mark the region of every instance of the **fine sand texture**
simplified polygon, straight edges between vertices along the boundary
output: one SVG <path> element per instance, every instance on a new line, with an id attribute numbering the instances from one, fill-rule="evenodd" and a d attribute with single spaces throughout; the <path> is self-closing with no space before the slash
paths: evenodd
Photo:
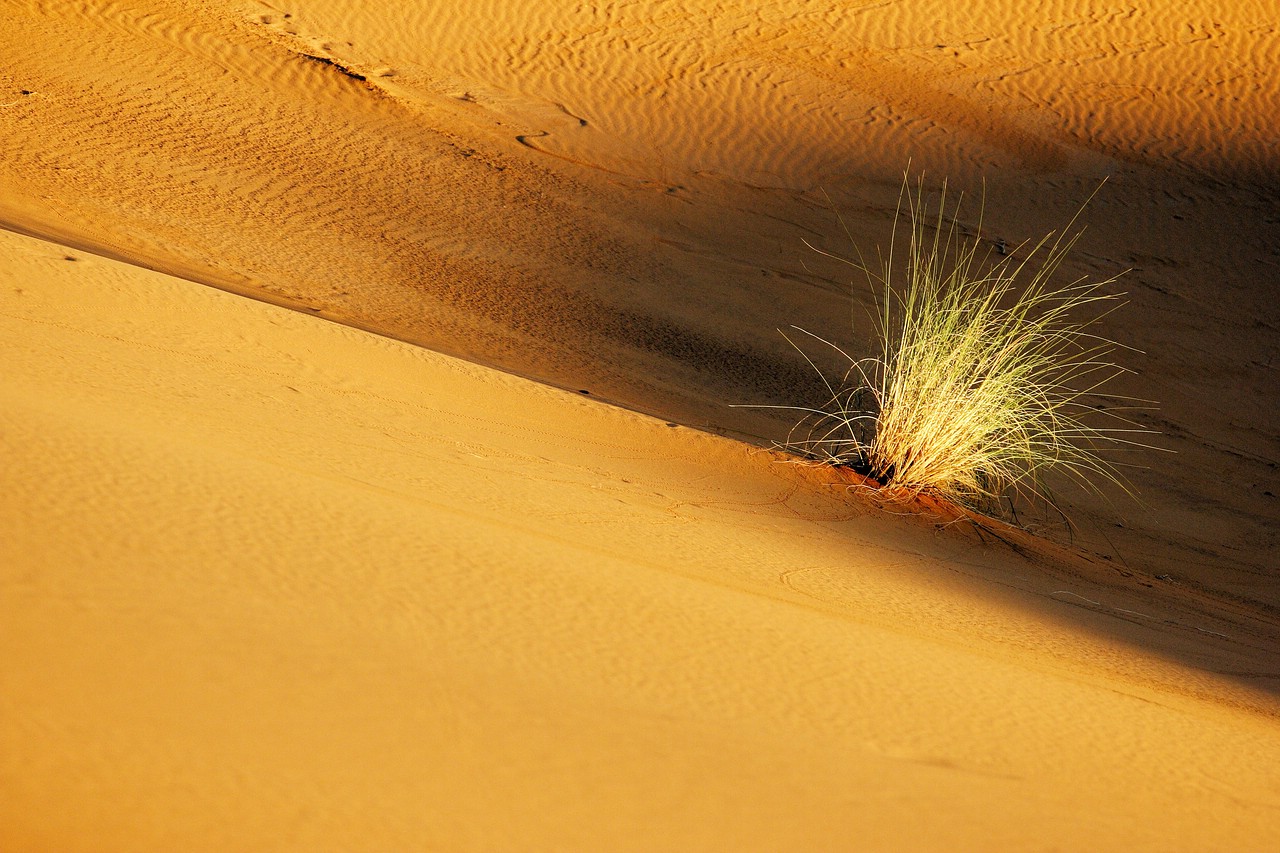
<path id="1" fill-rule="evenodd" d="M 961 849 L 1267 849 L 1280 841 L 1276 700 L 1229 671 L 1268 667 L 1277 640 L 1246 619 L 1210 615 L 1195 599 L 1157 595 L 1053 554 L 1023 555 L 956 525 L 943 532 L 881 513 L 766 453 L 428 351 L 29 238 L 4 235 L 0 306 L 4 362 L 3 657 L 0 686 L 0 837 L 6 850 Z"/>
<path id="2" fill-rule="evenodd" d="M 9 2 L 0 14 L 0 850 L 1280 850 L 1280 377 L 1275 295 L 1280 269 L 1280 25 L 1271 2 L 876 3 L 551 2 Z M 882 501 L 829 470 L 802 466 L 773 449 L 792 418 L 735 404 L 818 404 L 823 383 L 776 330 L 795 325 L 871 355 L 870 289 L 860 273 L 813 250 L 871 257 L 887 243 L 906 170 L 970 198 L 957 227 L 1002 252 L 1076 220 L 1088 228 L 1062 275 L 1118 279 L 1129 304 L 1101 322 L 1130 371 L 1115 389 L 1159 403 L 1135 415 L 1157 448 L 1129 457 L 1135 497 L 1058 489 L 1061 510 L 1021 515 L 1025 530 Z"/>

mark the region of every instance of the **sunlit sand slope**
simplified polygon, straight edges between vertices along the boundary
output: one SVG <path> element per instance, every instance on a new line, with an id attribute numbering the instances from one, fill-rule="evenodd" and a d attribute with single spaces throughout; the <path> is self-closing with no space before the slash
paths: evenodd
<path id="1" fill-rule="evenodd" d="M 1164 2 L 1127 7 L 1101 2 L 957 4 L 954 0 L 896 3 L 629 2 L 579 6 L 546 0 L 450 0 L 428 4 L 397 0 L 368 4 L 324 0 L 264 7 L 258 21 L 293 40 L 385 76 L 392 86 L 466 95 L 477 103 L 538 126 L 528 142 L 554 153 L 616 168 L 711 172 L 768 185 L 801 184 L 874 165 L 897 173 L 912 154 L 951 174 L 1001 167 L 1061 170 L 1080 150 L 1194 171 L 1223 169 L 1259 180 L 1274 172 L 1280 113 L 1280 83 L 1271 71 L 1280 60 L 1280 23 L 1268 2 Z"/>
<path id="2" fill-rule="evenodd" d="M 798 469 L 741 445 L 338 325 L 28 238 L 0 234 L 0 440 L 6 473 L 0 515 L 0 849 L 29 851 L 526 849 L 537 850 L 1269 849 L 1280 843 L 1276 700 L 1208 670 L 1258 669 L 1275 642 L 1257 629 L 1200 613 L 1193 599 L 1154 599 L 965 535 L 885 517 Z"/>

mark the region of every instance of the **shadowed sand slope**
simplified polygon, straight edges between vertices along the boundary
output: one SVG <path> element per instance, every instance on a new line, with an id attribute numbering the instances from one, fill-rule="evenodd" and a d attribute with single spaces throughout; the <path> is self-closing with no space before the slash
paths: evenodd
<path id="1" fill-rule="evenodd" d="M 1273 640 L 1200 612 L 1193 598 L 1146 600 L 1057 563 L 891 517 L 751 448 L 362 332 L 29 238 L 0 235 L 0 332 L 5 486 L 0 513 L 0 847 L 17 850 L 684 849 L 1267 849 L 1280 842 L 1275 699 L 1171 658 L 1193 647 L 1209 668 L 1258 667 Z"/>

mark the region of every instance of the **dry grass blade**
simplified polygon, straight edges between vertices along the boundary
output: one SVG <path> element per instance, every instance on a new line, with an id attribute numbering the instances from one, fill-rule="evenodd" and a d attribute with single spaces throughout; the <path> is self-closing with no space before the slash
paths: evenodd
<path id="1" fill-rule="evenodd" d="M 994 256 L 960 235 L 954 214 L 948 214 L 945 184 L 937 207 L 928 207 L 922 181 L 914 188 L 904 182 L 889 252 L 876 269 L 849 261 L 869 275 L 875 293 L 881 353 L 855 360 L 834 344 L 798 330 L 847 359 L 850 367 L 837 382 L 823 376 L 831 398 L 819 408 L 794 407 L 805 416 L 789 436 L 788 447 L 808 457 L 856 469 L 892 489 L 909 494 L 928 494 L 972 507 L 992 506 L 1010 493 L 1051 500 L 1042 475 L 1051 470 L 1063 471 L 1087 488 L 1098 490 L 1104 482 L 1128 490 L 1116 464 L 1103 457 L 1106 450 L 1144 447 L 1133 435 L 1144 432 L 1120 413 L 1131 406 L 1115 405 L 1101 411 L 1084 401 L 1125 370 L 1110 360 L 1119 345 L 1092 333 L 1091 326 L 1119 305 L 1119 296 L 1105 291 L 1115 278 L 1054 286 L 1052 281 L 1080 235 L 1063 232 Z M 904 258 L 895 257 L 904 220 L 908 231 Z M 895 264 L 902 268 L 905 281 L 895 279 Z M 1094 426 L 1098 418 L 1109 418 L 1109 426 Z"/>

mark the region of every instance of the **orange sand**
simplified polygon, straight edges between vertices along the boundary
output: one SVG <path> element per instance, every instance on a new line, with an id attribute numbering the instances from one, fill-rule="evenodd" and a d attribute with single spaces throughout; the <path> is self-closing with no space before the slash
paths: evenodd
<path id="1" fill-rule="evenodd" d="M 864 4 L 556 3 L 54 3 L 9 3 L 0 19 L 0 459 L 0 850 L 897 850 L 910 849 L 1269 850 L 1280 846 L 1280 618 L 1275 307 L 1280 34 L 1268 3 L 1157 2 L 1150 12 L 1102 4 Z M 788 421 L 730 403 L 806 402 L 816 383 L 775 330 L 790 323 L 863 346 L 865 290 L 801 243 L 849 252 L 831 204 L 865 252 L 885 242 L 906 161 L 933 181 L 988 196 L 982 237 L 1014 244 L 1062 225 L 1105 176 L 1069 273 L 1124 276 L 1130 303 L 1103 331 L 1135 347 L 1125 389 L 1161 401 L 1146 421 L 1165 434 L 1133 477 L 1143 503 L 1068 493 L 1076 538 L 1051 525 L 1014 542 L 889 512 L 764 449 Z"/>

